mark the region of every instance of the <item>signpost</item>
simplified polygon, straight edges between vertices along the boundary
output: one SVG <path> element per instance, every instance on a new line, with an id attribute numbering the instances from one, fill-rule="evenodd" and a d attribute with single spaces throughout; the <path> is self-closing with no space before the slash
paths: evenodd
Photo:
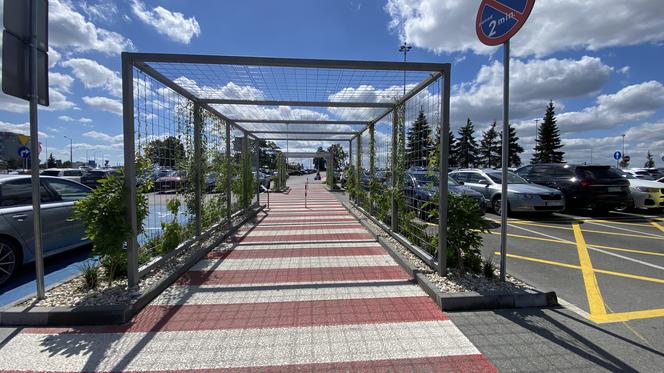
<path id="1" fill-rule="evenodd" d="M 615 153 L 614 151 L 613 157 L 616 161 L 616 167 L 619 168 L 619 162 L 622 157 L 622 153 L 620 151 L 616 151 Z"/>
<path id="2" fill-rule="evenodd" d="M 3 41 L 2 88 L 4 93 L 23 99 L 29 100 L 30 133 L 31 149 L 26 148 L 19 151 L 19 155 L 25 159 L 30 156 L 31 164 L 31 173 L 33 216 L 34 249 L 36 273 L 37 295 L 38 299 L 43 299 L 45 295 L 40 200 L 39 159 L 38 120 L 38 104 L 49 106 L 48 93 L 48 0 L 5 0 L 3 4 L 3 20 L 5 29 L 3 33 Z"/>
<path id="3" fill-rule="evenodd" d="M 503 103 L 502 156 L 501 173 L 502 171 L 501 198 L 501 242 L 500 277 L 501 281 L 505 281 L 506 273 L 506 254 L 507 237 L 508 187 L 507 183 L 509 162 L 509 73 L 510 51 L 510 40 L 521 28 L 528 18 L 534 6 L 535 0 L 482 0 L 476 18 L 476 33 L 482 43 L 491 46 L 503 45 L 504 84 L 503 89 Z"/>
<path id="4" fill-rule="evenodd" d="M 21 146 L 18 150 L 17 152 L 20 157 L 24 159 L 30 158 L 31 152 L 29 148 L 25 146 Z"/>

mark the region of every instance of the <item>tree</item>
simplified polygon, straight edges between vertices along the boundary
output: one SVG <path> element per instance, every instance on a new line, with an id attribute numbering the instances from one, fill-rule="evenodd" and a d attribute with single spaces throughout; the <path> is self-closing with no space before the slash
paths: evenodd
<path id="1" fill-rule="evenodd" d="M 501 152 L 502 147 L 496 129 L 496 121 L 494 121 L 490 127 L 483 134 L 482 140 L 480 142 L 480 146 L 478 154 L 478 160 L 484 167 L 493 168 L 500 166 Z"/>
<path id="2" fill-rule="evenodd" d="M 315 167 L 318 171 L 325 171 L 326 169 L 326 161 L 324 157 L 314 157 L 313 159 L 313 163 Z M 322 146 L 318 146 L 317 153 L 323 153 L 325 152 Z"/>
<path id="3" fill-rule="evenodd" d="M 334 158 L 334 162 L 337 167 L 342 168 L 346 163 L 346 154 L 343 148 L 340 144 L 333 144 L 327 148 L 327 150 Z"/>
<path id="4" fill-rule="evenodd" d="M 145 150 L 146 157 L 154 164 L 164 167 L 174 168 L 179 161 L 184 159 L 185 153 L 184 145 L 182 143 L 179 139 L 173 136 L 170 136 L 163 140 L 159 139 L 151 141 L 146 145 Z"/>
<path id="5" fill-rule="evenodd" d="M 408 129 L 406 137 L 407 167 L 426 167 L 429 155 L 432 149 L 431 130 L 426 117 L 423 111 L 420 111 L 412 127 Z"/>
<path id="6" fill-rule="evenodd" d="M 275 170 L 277 167 L 276 157 L 277 159 L 277 153 L 280 149 L 276 143 L 272 141 L 261 139 L 259 142 L 259 156 L 260 162 L 262 167 L 265 167 L 271 170 Z"/>
<path id="7" fill-rule="evenodd" d="M 561 142 L 560 133 L 556 123 L 555 110 L 552 100 L 547 107 L 543 122 L 539 129 L 537 134 L 538 140 L 531 163 L 563 163 L 564 152 L 558 150 L 563 147 Z"/>
<path id="8" fill-rule="evenodd" d="M 655 162 L 653 157 L 650 151 L 648 151 L 646 157 L 646 161 L 644 165 L 645 168 L 654 168 L 655 166 Z"/>
<path id="9" fill-rule="evenodd" d="M 477 164 L 477 143 L 473 136 L 474 132 L 474 126 L 469 117 L 465 126 L 460 128 L 458 132 L 459 134 L 459 138 L 454 149 L 457 157 L 457 166 L 467 168 Z"/>
<path id="10" fill-rule="evenodd" d="M 516 130 L 512 125 L 509 125 L 509 160 L 508 167 L 519 167 L 523 164 L 519 155 L 524 152 L 524 148 L 518 143 L 519 139 L 517 135 Z M 499 135 L 500 142 L 502 150 L 502 130 Z M 500 152 L 499 157 L 501 163 L 502 161 L 502 152 Z"/>
<path id="11" fill-rule="evenodd" d="M 434 169 L 438 168 L 439 163 L 440 145 L 440 127 L 437 127 L 436 134 L 434 141 L 433 150 L 429 154 L 429 168 Z M 448 135 L 449 142 L 448 167 L 458 167 L 457 161 L 456 144 L 456 140 L 451 129 Z"/>
<path id="12" fill-rule="evenodd" d="M 56 166 L 56 160 L 52 153 L 51 152 L 47 160 L 47 168 L 55 168 Z"/>

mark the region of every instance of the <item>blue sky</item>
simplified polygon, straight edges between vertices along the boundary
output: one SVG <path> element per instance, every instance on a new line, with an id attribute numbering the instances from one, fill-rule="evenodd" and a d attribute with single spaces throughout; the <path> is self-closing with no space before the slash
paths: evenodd
<path id="1" fill-rule="evenodd" d="M 39 110 L 42 141 L 56 157 L 66 159 L 69 153 L 67 136 L 74 138 L 74 159 L 83 160 L 87 157 L 110 158 L 113 164 L 122 160 L 122 135 L 119 75 L 120 51 L 158 52 L 398 61 L 403 57 L 398 52 L 399 43 L 406 40 L 414 46 L 409 61 L 453 62 L 452 124 L 455 129 L 470 116 L 480 133 L 494 119 L 501 119 L 502 49 L 481 46 L 474 34 L 474 18 L 480 1 L 463 0 L 289 1 L 222 1 L 202 0 L 126 1 L 92 0 L 84 1 L 50 0 L 51 84 L 51 107 Z M 557 108 L 568 161 L 587 162 L 592 147 L 595 163 L 609 163 L 613 152 L 621 147 L 622 133 L 626 134 L 626 147 L 635 167 L 643 164 L 647 149 L 655 155 L 659 167 L 664 164 L 659 158 L 664 152 L 664 72 L 660 69 L 663 56 L 664 27 L 659 0 L 636 0 L 627 3 L 617 0 L 562 1 L 537 1 L 531 19 L 513 40 L 512 85 L 512 122 L 517 126 L 527 161 L 534 142 L 534 120 L 542 117 L 547 101 L 553 100 Z M 3 130 L 28 131 L 26 103 L 0 95 L 0 125 Z M 302 148 L 312 145 L 295 144 Z"/>

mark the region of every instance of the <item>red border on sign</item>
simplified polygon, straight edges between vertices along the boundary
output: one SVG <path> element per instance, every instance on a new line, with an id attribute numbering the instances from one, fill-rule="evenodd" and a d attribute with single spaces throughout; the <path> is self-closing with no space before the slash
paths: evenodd
<path id="1" fill-rule="evenodd" d="M 504 43 L 510 39 L 522 28 L 529 16 L 535 4 L 535 0 L 529 0 L 523 13 L 521 13 L 506 6 L 505 5 L 494 0 L 482 0 L 476 18 L 476 33 L 481 42 L 486 45 L 492 46 L 496 46 Z M 485 6 L 489 6 L 501 12 L 514 12 L 515 14 L 516 24 L 504 35 L 498 38 L 491 38 L 485 35 L 480 25 L 481 21 L 481 15 L 483 14 Z"/>

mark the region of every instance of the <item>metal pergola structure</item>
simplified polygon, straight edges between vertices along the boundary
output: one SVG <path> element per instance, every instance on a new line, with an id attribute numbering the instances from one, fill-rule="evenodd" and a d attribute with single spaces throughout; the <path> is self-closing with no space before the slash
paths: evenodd
<path id="1" fill-rule="evenodd" d="M 146 53 L 122 53 L 124 143 L 124 162 L 126 175 L 135 175 L 135 150 L 134 137 L 135 115 L 134 106 L 135 74 L 145 74 L 215 116 L 241 130 L 245 136 L 257 140 L 347 143 L 352 157 L 351 142 L 369 128 L 404 106 L 406 102 L 436 82 L 441 81 L 440 120 L 440 131 L 445 134 L 449 132 L 450 81 L 451 65 L 446 63 L 390 62 L 277 58 Z M 446 254 L 448 145 L 447 136 L 442 136 L 440 167 L 440 222 L 439 226 L 440 246 L 438 260 L 444 271 Z M 136 242 L 129 242 L 129 274 L 130 284 L 135 281 Z M 131 200 L 135 200 L 136 190 L 135 183 L 127 182 Z M 130 219 L 133 231 L 137 231 L 136 211 L 130 211 Z"/>

